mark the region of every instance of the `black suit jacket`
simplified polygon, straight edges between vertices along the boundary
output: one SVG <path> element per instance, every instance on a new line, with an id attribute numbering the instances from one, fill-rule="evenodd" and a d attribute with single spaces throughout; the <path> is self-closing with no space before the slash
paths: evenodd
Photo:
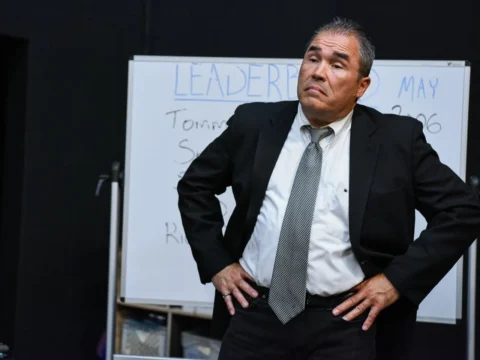
<path id="1" fill-rule="evenodd" d="M 480 208 L 470 188 L 450 169 L 441 163 L 436 153 L 426 141 L 420 122 L 412 118 L 380 113 L 373 109 L 357 104 L 352 117 L 350 161 L 349 224 L 351 245 L 356 258 L 368 278 L 382 271 L 405 299 L 416 307 L 463 254 L 480 231 Z M 179 206 L 185 231 L 203 283 L 210 282 L 213 275 L 240 258 L 254 228 L 272 171 L 297 112 L 298 101 L 273 103 L 253 103 L 239 106 L 228 122 L 228 128 L 206 148 L 192 163 L 178 184 Z M 223 237 L 222 230 L 224 224 L 219 203 L 215 195 L 222 193 L 231 185 L 236 204 Z M 217 292 L 215 301 L 213 322 L 216 329 L 213 334 L 221 338 L 230 318 L 223 300 Z M 415 208 L 419 210 L 428 222 L 428 228 L 414 241 Z"/>

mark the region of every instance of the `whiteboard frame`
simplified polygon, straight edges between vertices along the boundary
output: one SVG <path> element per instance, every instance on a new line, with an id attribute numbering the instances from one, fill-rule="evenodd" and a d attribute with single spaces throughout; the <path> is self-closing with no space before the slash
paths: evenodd
<path id="1" fill-rule="evenodd" d="M 303 61 L 301 58 L 246 58 L 212 57 L 177 56 L 176 56 L 134 55 L 132 61 L 159 62 L 177 62 L 181 63 L 190 62 L 213 62 L 236 63 L 244 64 L 251 63 L 265 62 L 267 63 L 272 62 L 280 64 L 290 64 L 294 63 L 299 64 Z M 374 65 L 387 66 L 414 66 L 416 67 L 421 66 L 432 67 L 436 66 L 441 67 L 471 67 L 467 61 L 459 60 L 454 60 L 450 61 L 444 60 L 374 60 Z"/>
<path id="2" fill-rule="evenodd" d="M 461 164 L 460 177 L 466 182 L 467 151 L 468 143 L 468 132 L 469 110 L 470 84 L 471 68 L 469 64 L 466 63 L 464 73 L 464 92 L 463 96 L 464 102 L 463 106 L 462 131 L 462 136 L 461 140 L 462 142 Z M 460 274 L 457 283 L 457 319 L 462 319 L 463 272 L 464 271 L 459 271 Z M 470 287 L 467 283 L 467 300 L 472 299 L 475 303 L 475 294 L 469 294 Z M 475 264 L 467 263 L 468 267 L 467 271 L 471 274 L 471 269 L 476 269 L 476 258 L 475 260 Z M 463 270 L 463 256 L 458 263 L 459 268 Z M 468 282 L 475 281 L 476 279 L 470 276 L 467 278 Z M 468 251 L 472 251 L 471 247 Z"/>
<path id="3" fill-rule="evenodd" d="M 124 185 L 129 183 L 130 177 L 130 167 L 131 141 L 132 143 L 131 136 L 133 125 L 132 126 L 133 98 L 133 85 L 134 79 L 133 62 L 129 60 L 128 67 L 128 76 L 127 109 L 127 117 L 126 145 L 125 160 L 124 183 L 123 191 L 124 189 L 123 200 L 124 204 L 123 211 L 123 219 L 128 219 L 129 205 L 129 198 L 126 193 L 128 188 Z M 122 258 L 120 286 L 120 297 L 124 298 L 125 293 L 127 270 L 127 257 L 123 255 L 123 250 L 122 252 Z M 127 244 L 128 222 L 123 220 L 121 229 L 122 237 L 122 249 L 124 250 Z M 132 300 L 127 302 L 133 302 Z"/>

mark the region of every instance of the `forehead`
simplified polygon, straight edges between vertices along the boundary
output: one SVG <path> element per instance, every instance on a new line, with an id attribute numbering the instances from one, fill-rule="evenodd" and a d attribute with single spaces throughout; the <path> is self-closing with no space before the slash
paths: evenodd
<path id="1" fill-rule="evenodd" d="M 313 46 L 319 48 L 324 52 L 333 51 L 337 51 L 345 53 L 353 57 L 359 56 L 359 43 L 357 39 L 354 35 L 348 35 L 340 33 L 330 32 L 321 32 L 314 38 L 310 44 L 308 50 Z"/>

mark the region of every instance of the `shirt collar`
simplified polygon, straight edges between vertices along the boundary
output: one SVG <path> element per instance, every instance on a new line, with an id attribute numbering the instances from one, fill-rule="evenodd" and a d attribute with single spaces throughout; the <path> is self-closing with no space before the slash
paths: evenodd
<path id="1" fill-rule="evenodd" d="M 334 135 L 338 135 L 342 132 L 347 130 L 350 126 L 353 114 L 353 110 L 343 118 L 336 121 L 328 125 L 334 132 Z M 310 123 L 307 119 L 303 111 L 300 103 L 299 102 L 298 109 L 298 114 L 299 124 L 300 128 L 305 125 L 311 125 Z"/>

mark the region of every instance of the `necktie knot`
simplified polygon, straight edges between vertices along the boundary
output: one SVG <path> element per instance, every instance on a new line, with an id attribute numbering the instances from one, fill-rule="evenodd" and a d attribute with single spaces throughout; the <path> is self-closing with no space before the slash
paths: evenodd
<path id="1" fill-rule="evenodd" d="M 317 143 L 323 139 L 324 138 L 332 134 L 333 134 L 333 129 L 329 127 L 319 128 L 314 128 L 310 126 L 307 126 L 308 131 L 309 130 L 312 142 Z"/>

